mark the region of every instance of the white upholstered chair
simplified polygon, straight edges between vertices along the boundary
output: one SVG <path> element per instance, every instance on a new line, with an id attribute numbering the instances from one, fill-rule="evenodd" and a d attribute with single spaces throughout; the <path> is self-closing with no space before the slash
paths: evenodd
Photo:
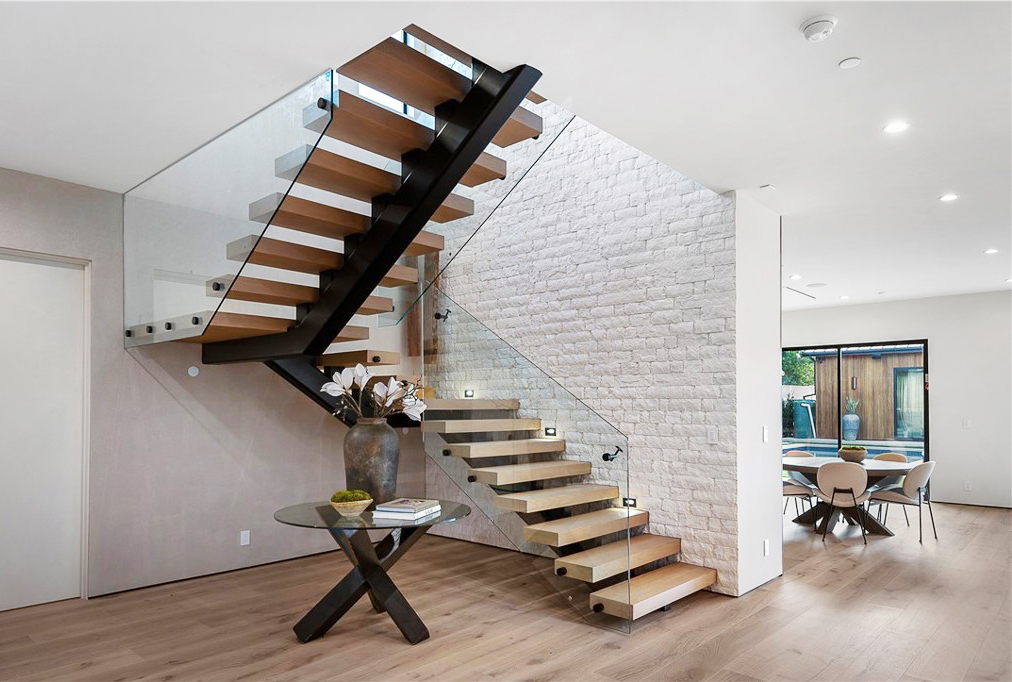
<path id="1" fill-rule="evenodd" d="M 937 536 L 930 500 L 924 499 L 925 489 L 929 481 L 936 463 L 929 461 L 916 465 L 904 478 L 903 483 L 876 490 L 871 495 L 871 499 L 884 503 L 918 507 L 919 527 L 919 541 L 923 543 L 923 535 L 921 507 L 925 503 L 927 504 L 932 524 L 932 529 L 936 540 Z"/>
<path id="2" fill-rule="evenodd" d="M 861 514 L 864 510 L 863 504 L 869 497 L 867 490 L 867 472 L 861 465 L 849 462 L 830 462 L 820 467 L 817 476 L 818 488 L 815 492 L 816 496 L 831 506 L 826 518 L 823 536 L 823 542 L 834 513 L 837 508 L 854 508 L 857 512 L 858 519 L 861 526 L 863 543 L 867 544 L 865 524 Z"/>
<path id="3" fill-rule="evenodd" d="M 904 476 L 894 476 L 881 479 L 869 488 L 869 492 L 873 493 L 877 490 L 886 488 L 896 484 L 901 484 Z M 909 461 L 907 457 L 901 453 L 887 452 L 874 456 L 875 460 L 905 463 Z M 878 510 L 877 519 L 883 523 L 887 523 L 889 505 L 872 498 L 869 501 L 869 512 L 872 505 L 878 505 Z M 902 507 L 906 522 L 909 528 L 910 523 L 905 507 Z"/>
<path id="4" fill-rule="evenodd" d="M 788 479 L 783 480 L 783 494 L 785 498 L 785 503 L 783 513 L 786 513 L 791 497 L 795 500 L 796 514 L 800 514 L 803 509 L 805 500 L 809 505 L 809 510 L 812 507 L 811 500 L 815 493 L 814 487 L 798 473 L 793 471 L 788 473 Z M 805 451 L 789 451 L 782 456 L 787 457 L 796 457 L 800 458 L 815 457 L 813 453 Z M 801 499 L 801 511 L 798 510 L 798 500 Z"/>

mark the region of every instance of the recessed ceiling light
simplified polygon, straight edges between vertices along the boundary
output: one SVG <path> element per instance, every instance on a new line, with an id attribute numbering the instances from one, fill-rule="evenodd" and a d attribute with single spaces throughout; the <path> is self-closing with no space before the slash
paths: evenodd
<path id="1" fill-rule="evenodd" d="M 983 253 L 987 255 L 992 255 L 998 253 L 998 250 L 993 248 L 988 248 L 990 249 L 986 249 Z"/>
<path id="2" fill-rule="evenodd" d="M 909 128 L 909 122 L 898 120 L 889 123 L 883 128 L 884 132 L 892 134 L 903 132 Z"/>
<path id="3" fill-rule="evenodd" d="M 826 283 L 815 282 L 817 283 L 812 283 L 807 285 L 808 288 L 816 288 L 828 286 L 827 285 Z"/>
<path id="4" fill-rule="evenodd" d="M 947 193 L 939 197 L 939 201 L 948 202 L 954 201 L 959 198 L 959 195 L 951 193 Z"/>
<path id="5" fill-rule="evenodd" d="M 849 295 L 843 295 L 839 297 L 842 300 L 847 300 L 850 298 Z"/>
<path id="6" fill-rule="evenodd" d="M 802 279 L 802 276 L 799 274 L 793 274 L 795 275 L 791 275 L 790 278 L 792 280 L 798 280 Z"/>
<path id="7" fill-rule="evenodd" d="M 842 69 L 847 70 L 852 69 L 860 65 L 861 61 L 860 57 L 849 57 L 851 58 L 846 58 L 839 62 L 838 66 Z"/>

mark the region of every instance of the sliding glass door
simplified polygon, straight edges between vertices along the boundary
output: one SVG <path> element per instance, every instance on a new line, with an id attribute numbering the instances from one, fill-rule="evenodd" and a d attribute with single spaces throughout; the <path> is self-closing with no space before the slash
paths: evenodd
<path id="1" fill-rule="evenodd" d="M 870 456 L 890 452 L 901 453 L 911 460 L 925 459 L 927 448 L 927 341 L 914 341 L 856 345 L 838 345 L 784 349 L 782 357 L 783 371 L 782 399 L 784 426 L 784 450 L 807 450 L 822 456 L 834 456 L 843 443 L 867 447 Z"/>

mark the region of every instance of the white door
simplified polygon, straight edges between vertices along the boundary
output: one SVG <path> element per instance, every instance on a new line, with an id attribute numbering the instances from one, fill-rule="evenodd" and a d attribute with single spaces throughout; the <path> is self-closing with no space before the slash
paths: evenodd
<path id="1" fill-rule="evenodd" d="M 81 596 L 82 493 L 84 420 L 85 276 L 82 266 L 0 253 L 0 610 Z"/>

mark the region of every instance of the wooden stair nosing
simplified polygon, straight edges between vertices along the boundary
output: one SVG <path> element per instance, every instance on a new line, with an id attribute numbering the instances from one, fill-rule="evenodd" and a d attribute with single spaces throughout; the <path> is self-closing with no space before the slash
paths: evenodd
<path id="1" fill-rule="evenodd" d="M 595 611 L 600 610 L 611 615 L 629 620 L 635 620 L 688 595 L 717 583 L 717 575 L 714 569 L 678 562 L 655 569 L 590 594 L 590 605 Z"/>
<path id="2" fill-rule="evenodd" d="M 307 145 L 275 159 L 275 169 L 278 177 L 369 203 L 375 196 L 395 193 L 401 182 L 400 176 L 378 167 L 317 147 Z M 460 195 L 451 193 L 435 212 L 444 218 L 442 222 L 472 215 L 474 211 L 473 201 Z"/>
<path id="3" fill-rule="evenodd" d="M 470 79 L 424 54 L 392 38 L 388 38 L 338 69 L 340 74 L 433 115 L 436 106 L 448 100 L 461 100 L 472 84 Z M 514 138 L 521 130 L 528 129 L 529 133 L 523 139 L 541 134 L 540 117 L 528 111 L 540 121 L 538 126 L 532 127 L 530 118 L 515 111 L 507 125 L 516 131 L 509 137 Z"/>
<path id="4" fill-rule="evenodd" d="M 629 541 L 623 539 L 556 559 L 554 565 L 555 571 L 564 570 L 566 576 L 589 583 L 594 583 L 667 557 L 677 555 L 680 551 L 680 539 L 643 533 L 629 537 Z"/>
<path id="5" fill-rule="evenodd" d="M 565 441 L 560 439 L 536 438 L 530 439 L 452 443 L 446 444 L 443 451 L 445 455 L 475 459 L 494 457 L 504 457 L 557 452 L 564 452 L 566 446 Z"/>
<path id="6" fill-rule="evenodd" d="M 297 197 L 280 193 L 275 193 L 250 204 L 250 220 L 253 221 L 335 239 L 343 239 L 349 235 L 366 233 L 370 226 L 370 218 L 364 215 Z M 444 237 L 433 232 L 422 230 L 404 253 L 410 257 L 443 250 L 444 246 Z"/>
<path id="7" fill-rule="evenodd" d="M 613 507 L 606 509 L 526 526 L 523 530 L 525 541 L 559 547 L 641 526 L 649 523 L 649 514 L 644 510 L 628 508 Z"/>
<path id="8" fill-rule="evenodd" d="M 540 430 L 541 426 L 541 420 L 536 418 L 510 418 L 508 419 L 468 419 L 446 420 L 431 420 L 423 421 L 421 427 L 422 432 L 435 433 L 472 433 Z"/>
<path id="9" fill-rule="evenodd" d="M 619 487 L 611 485 L 589 484 L 575 484 L 572 485 L 497 495 L 494 501 L 497 508 L 522 513 L 529 513 L 615 499 L 620 495 Z"/>
<path id="10" fill-rule="evenodd" d="M 475 411 L 488 410 L 518 410 L 521 402 L 516 399 L 483 399 L 479 398 L 445 399 L 432 398 L 425 401 L 429 411 L 436 410 L 446 411 L 471 410 Z"/>
<path id="11" fill-rule="evenodd" d="M 506 485 L 526 482 L 587 475 L 591 472 L 592 466 L 589 461 L 560 459 L 545 461 L 487 467 L 469 468 L 469 475 L 474 477 L 477 482 L 492 485 Z"/>

